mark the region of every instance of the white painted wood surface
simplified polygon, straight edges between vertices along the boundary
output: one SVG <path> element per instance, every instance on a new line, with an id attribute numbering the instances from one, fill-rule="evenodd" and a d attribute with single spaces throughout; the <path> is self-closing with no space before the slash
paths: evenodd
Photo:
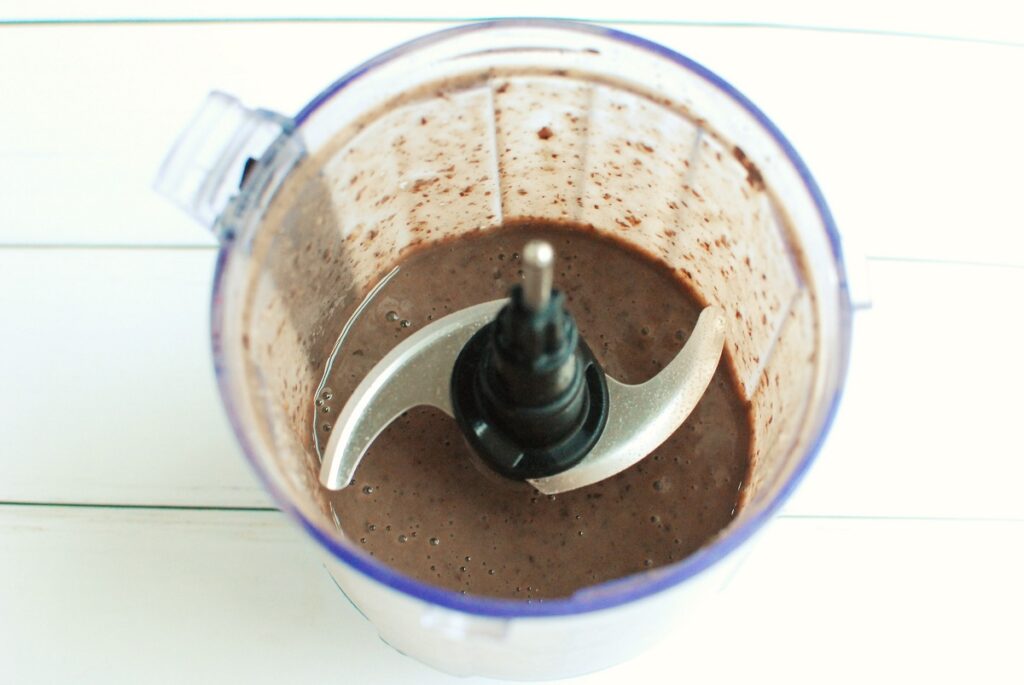
<path id="1" fill-rule="evenodd" d="M 1001 0 L 976 0 L 970 3 L 867 0 L 855 3 L 824 3 L 813 0 L 777 0 L 769 4 L 755 0 L 721 0 L 699 3 L 668 3 L 657 0 L 634 0 L 628 3 L 587 0 L 562 0 L 556 4 L 545 0 L 493 0 L 485 4 L 469 0 L 447 0 L 428 5 L 412 0 L 393 0 L 385 5 L 358 3 L 339 3 L 333 0 L 293 0 L 285 5 L 278 0 L 158 0 L 142 4 L 128 0 L 94 0 L 84 6 L 71 0 L 36 0 L 32 3 L 4 0 L 0 4 L 0 21 L 137 20 L 222 20 L 292 18 L 317 19 L 374 19 L 465 20 L 492 17 L 573 17 L 608 23 L 616 21 L 645 22 L 718 23 L 728 25 L 784 25 L 840 31 L 871 31 L 945 36 L 960 39 L 1024 42 L 1024 28 L 1019 7 Z"/>
<path id="2" fill-rule="evenodd" d="M 221 406 L 213 372 L 209 340 L 209 296 L 216 253 L 211 249 L 7 249 L 0 250 L 0 304 L 5 354 L 0 355 L 0 416 L 5 417 L 3 458 L 0 462 L 0 501 L 166 505 L 269 506 L 269 501 L 240 453 Z"/>
<path id="3" fill-rule="evenodd" d="M 311 0 L 288 4 L 179 1 L 138 6 L 118 1 L 16 3 L 0 3 L 0 374 L 0 682 L 248 682 L 457 683 L 387 649 L 333 585 L 311 544 L 272 507 L 242 458 L 219 405 L 208 352 L 208 299 L 215 250 L 210 237 L 147 189 L 162 153 L 208 89 L 224 88 L 253 103 L 291 113 L 342 72 L 386 47 L 445 25 L 425 22 L 66 23 L 73 20 L 317 17 L 382 12 Z M 697 58 L 752 97 L 794 141 L 821 183 L 843 230 L 867 255 L 873 309 L 859 313 L 847 397 L 818 463 L 776 523 L 768 529 L 699 629 L 675 636 L 635 661 L 572 683 L 679 682 L 681 661 L 697 683 L 785 679 L 791 682 L 1023 682 L 1019 659 L 1024 573 L 1024 450 L 1017 435 L 1024 377 L 1024 226 L 1018 204 L 1024 99 L 1012 80 L 1024 70 L 1024 24 L 1014 3 L 902 4 L 873 0 L 850 6 L 789 0 L 770 4 L 736 0 L 701 7 L 640 3 L 558 5 L 559 13 L 594 17 L 812 26 L 840 31 L 641 24 L 627 28 Z M 478 15 L 478 3 L 428 8 L 434 20 Z M 551 4 L 488 5 L 488 14 L 551 13 Z M 983 42 L 874 35 L 860 30 L 938 34 Z M 426 11 L 422 5 L 399 3 L 389 10 L 406 19 Z"/>

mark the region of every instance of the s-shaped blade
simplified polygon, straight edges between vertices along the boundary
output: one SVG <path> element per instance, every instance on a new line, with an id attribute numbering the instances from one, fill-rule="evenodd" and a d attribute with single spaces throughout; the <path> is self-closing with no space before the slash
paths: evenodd
<path id="1" fill-rule="evenodd" d="M 455 362 L 467 341 L 480 329 L 489 323 L 508 300 L 503 299 L 479 304 L 454 313 L 428 325 L 399 344 L 378 363 L 355 389 L 339 416 L 324 452 L 319 481 L 330 490 L 346 488 L 367 448 L 392 421 L 407 410 L 420 405 L 435 406 L 452 417 L 451 378 Z M 703 310 L 686 345 L 660 373 L 641 385 L 626 385 L 608 377 L 609 409 L 607 425 L 591 451 L 576 466 L 553 476 L 528 480 L 531 485 L 544 494 L 562 493 L 596 483 L 631 467 L 659 446 L 683 423 L 709 385 L 719 361 L 725 338 L 725 319 L 720 309 L 711 305 Z"/>

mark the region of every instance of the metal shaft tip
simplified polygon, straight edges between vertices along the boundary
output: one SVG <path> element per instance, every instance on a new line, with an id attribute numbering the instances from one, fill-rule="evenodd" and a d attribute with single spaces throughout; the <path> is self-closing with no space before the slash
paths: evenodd
<path id="1" fill-rule="evenodd" d="M 554 250 L 550 243 L 540 240 L 532 240 L 525 245 L 523 252 L 523 267 L 524 277 L 523 290 L 524 302 L 529 309 L 535 312 L 543 310 L 549 303 L 553 281 L 554 259 L 555 255 Z"/>

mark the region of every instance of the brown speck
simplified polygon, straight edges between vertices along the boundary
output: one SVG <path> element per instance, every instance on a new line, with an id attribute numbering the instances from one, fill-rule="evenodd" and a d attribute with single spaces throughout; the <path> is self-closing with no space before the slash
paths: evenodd
<path id="1" fill-rule="evenodd" d="M 521 188 L 520 187 L 517 191 L 518 194 L 522 196 L 528 195 L 527 194 L 528 191 L 524 190 L 526 189 Z"/>
<path id="2" fill-rule="evenodd" d="M 651 146 L 641 142 L 637 144 L 639 148 L 648 153 L 653 153 L 655 149 Z"/>
<path id="3" fill-rule="evenodd" d="M 242 344 L 244 348 L 244 349 L 249 350 L 250 348 L 250 339 L 248 335 L 249 334 L 243 334 L 242 337 Z"/>
<path id="4" fill-rule="evenodd" d="M 756 190 L 762 190 L 765 186 L 763 178 L 760 172 L 754 163 L 750 160 L 739 146 L 733 146 L 733 155 L 744 168 L 747 172 L 747 181 L 750 186 Z"/>
<path id="5" fill-rule="evenodd" d="M 421 117 L 420 122 L 421 125 L 425 125 L 428 123 L 428 119 L 425 117 Z"/>
<path id="6" fill-rule="evenodd" d="M 539 138 L 543 140 L 547 140 L 551 138 L 554 134 L 550 128 L 545 126 L 538 130 L 537 134 Z"/>
<path id="7" fill-rule="evenodd" d="M 415 193 L 419 192 L 429 186 L 439 181 L 439 177 L 435 177 L 427 179 L 420 179 L 416 180 L 411 188 L 411 192 Z"/>
<path id="8" fill-rule="evenodd" d="M 496 89 L 497 94 L 498 93 L 504 93 L 509 89 L 510 85 L 507 81 L 500 86 Z"/>

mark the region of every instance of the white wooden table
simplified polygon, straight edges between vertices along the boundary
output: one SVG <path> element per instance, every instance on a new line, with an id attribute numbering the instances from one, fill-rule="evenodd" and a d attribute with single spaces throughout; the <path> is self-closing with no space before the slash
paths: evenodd
<path id="1" fill-rule="evenodd" d="M 354 64 L 395 43 L 480 13 L 480 3 L 458 2 L 442 8 L 400 4 L 387 10 L 418 21 L 381 21 L 382 6 L 354 10 L 315 0 L 237 5 L 186 0 L 156 7 L 104 0 L 84 4 L 0 2 L 0 574 L 0 683 L 210 682 L 466 683 L 443 676 L 391 651 L 336 589 L 311 544 L 276 511 L 245 464 L 223 416 L 210 371 L 207 315 L 215 241 L 148 190 L 162 154 L 208 89 L 224 88 L 250 102 L 289 113 Z M 791 138 L 817 176 L 846 236 L 866 258 L 858 288 L 868 288 L 874 307 L 857 315 L 852 365 L 840 416 L 815 468 L 718 599 L 705 625 L 620 667 L 578 680 L 582 683 L 681 682 L 683 664 L 695 682 L 896 682 L 1024 682 L 1024 451 L 1022 447 L 1024 352 L 1024 170 L 1024 23 L 1009 2 L 913 7 L 877 0 L 842 9 L 794 0 L 775 5 L 741 0 L 688 9 L 643 0 L 613 5 L 568 2 L 558 13 L 612 20 L 703 62 L 752 97 Z M 547 14 L 550 2 L 487 6 L 487 14 Z"/>

